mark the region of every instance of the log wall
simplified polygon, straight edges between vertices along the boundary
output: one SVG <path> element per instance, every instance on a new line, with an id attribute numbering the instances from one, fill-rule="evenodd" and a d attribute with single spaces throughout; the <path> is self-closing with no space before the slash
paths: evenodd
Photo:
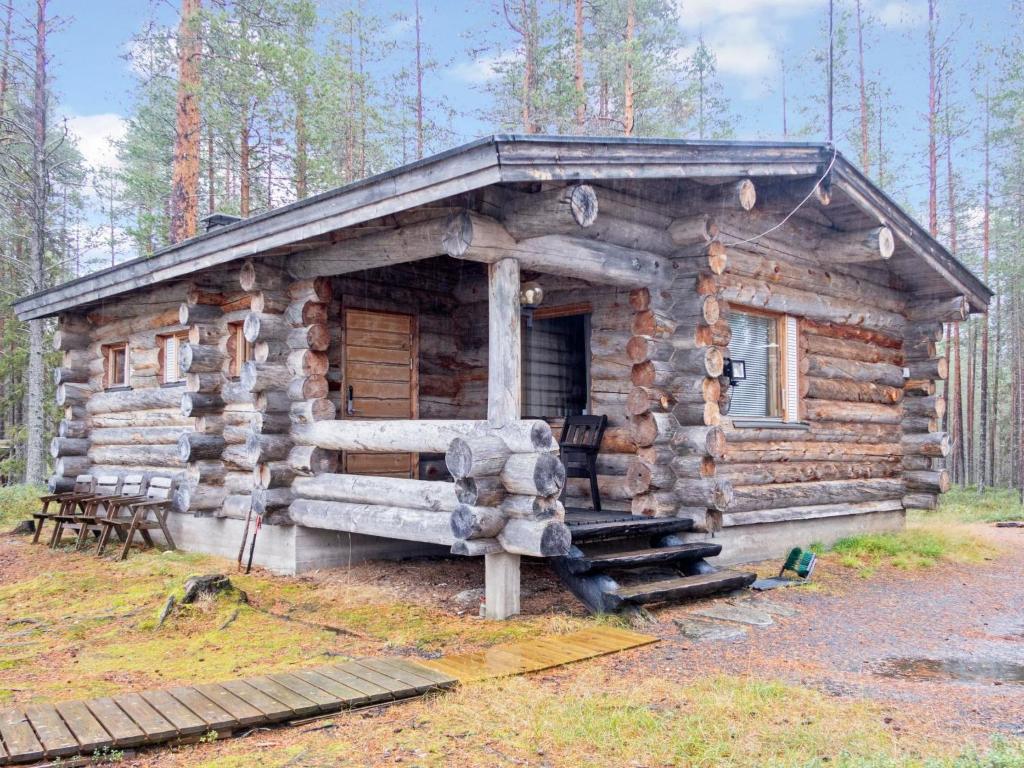
<path id="1" fill-rule="evenodd" d="M 161 386 L 158 336 L 184 330 L 177 310 L 191 288 L 186 284 L 178 283 L 141 293 L 119 302 L 110 302 L 82 313 L 62 315 L 53 343 L 62 354 L 61 366 L 54 371 L 57 401 L 64 413 L 50 450 L 56 465 L 50 484 L 54 489 L 70 489 L 76 475 L 83 473 L 117 475 L 148 473 L 184 478 L 186 464 L 179 456 L 177 444 L 181 436 L 193 432 L 195 419 L 182 415 L 180 405 L 184 385 Z M 104 355 L 106 344 L 126 343 L 129 356 L 129 380 L 127 386 L 105 388 Z"/>

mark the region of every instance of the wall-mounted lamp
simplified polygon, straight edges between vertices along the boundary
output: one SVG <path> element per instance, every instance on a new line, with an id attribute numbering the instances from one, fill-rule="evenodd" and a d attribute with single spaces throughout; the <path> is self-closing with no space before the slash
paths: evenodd
<path id="1" fill-rule="evenodd" d="M 745 360 L 737 360 L 730 358 L 726 358 L 724 364 L 723 375 L 729 379 L 729 385 L 734 388 L 739 381 L 745 380 L 746 376 L 745 365 Z"/>
<path id="2" fill-rule="evenodd" d="M 533 314 L 534 310 L 542 303 L 544 296 L 544 292 L 542 286 L 536 282 L 526 282 L 521 285 L 520 297 L 521 313 L 526 319 L 527 328 L 532 328 Z"/>

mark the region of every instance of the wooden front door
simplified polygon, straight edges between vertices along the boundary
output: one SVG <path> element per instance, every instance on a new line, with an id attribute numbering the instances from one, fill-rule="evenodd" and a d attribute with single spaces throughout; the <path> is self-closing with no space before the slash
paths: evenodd
<path id="1" fill-rule="evenodd" d="M 415 316 L 404 314 L 346 308 L 344 312 L 344 377 L 342 391 L 342 418 L 361 419 L 418 419 L 418 335 Z M 418 472 L 418 455 L 407 453 L 365 453 L 345 452 L 343 459 L 344 471 L 348 473 L 398 477 L 416 477 Z"/>

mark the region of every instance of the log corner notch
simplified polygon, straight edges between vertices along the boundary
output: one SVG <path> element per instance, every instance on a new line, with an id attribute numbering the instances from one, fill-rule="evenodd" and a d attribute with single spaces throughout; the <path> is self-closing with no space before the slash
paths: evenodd
<path id="1" fill-rule="evenodd" d="M 943 322 L 958 322 L 966 318 L 969 309 L 966 297 L 957 296 L 953 298 L 914 303 L 908 307 L 908 322 L 904 336 L 904 346 L 907 378 L 904 385 L 902 428 L 902 467 L 906 493 L 903 499 L 904 509 L 935 509 L 938 505 L 938 496 L 950 488 L 950 478 L 944 464 L 950 448 L 948 434 L 939 430 L 946 407 L 946 399 L 936 394 L 936 381 L 947 380 L 948 370 L 945 359 L 939 354 L 937 342 L 943 337 Z"/>
<path id="2" fill-rule="evenodd" d="M 95 390 L 90 370 L 91 356 L 88 349 L 92 343 L 92 325 L 87 318 L 68 315 L 62 315 L 53 338 L 54 349 L 62 353 L 61 366 L 54 370 L 55 394 L 57 404 L 63 409 L 63 417 L 58 429 L 58 436 L 51 441 L 50 454 L 55 460 L 55 471 L 48 481 L 49 490 L 57 494 L 73 490 L 76 475 L 89 472 L 92 462 L 87 453 L 91 445 L 90 430 L 87 421 L 86 405 Z"/>

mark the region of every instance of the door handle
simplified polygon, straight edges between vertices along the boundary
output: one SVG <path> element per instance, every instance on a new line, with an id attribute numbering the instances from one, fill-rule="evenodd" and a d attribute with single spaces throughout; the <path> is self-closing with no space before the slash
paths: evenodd
<path id="1" fill-rule="evenodd" d="M 346 414 L 349 416 L 355 416 L 354 401 L 354 395 L 353 386 L 349 385 L 347 389 L 346 408 Z"/>

